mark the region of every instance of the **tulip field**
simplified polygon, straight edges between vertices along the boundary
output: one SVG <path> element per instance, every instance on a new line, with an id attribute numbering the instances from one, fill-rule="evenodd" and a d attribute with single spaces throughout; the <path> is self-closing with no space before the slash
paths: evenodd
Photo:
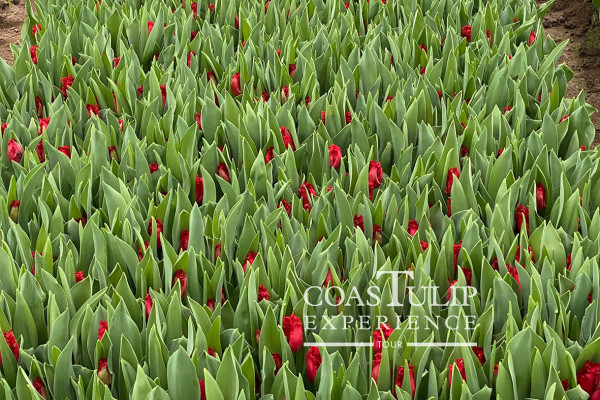
<path id="1" fill-rule="evenodd" d="M 595 134 L 584 92 L 573 99 L 565 96 L 573 72 L 558 60 L 568 42 L 557 43 L 545 33 L 541 21 L 553 3 L 528 0 L 206 0 L 45 0 L 27 4 L 27 15 L 12 66 L 0 58 L 0 349 L 0 400 L 73 399 L 189 400 L 558 399 L 600 399 L 600 151 L 591 147 Z"/>

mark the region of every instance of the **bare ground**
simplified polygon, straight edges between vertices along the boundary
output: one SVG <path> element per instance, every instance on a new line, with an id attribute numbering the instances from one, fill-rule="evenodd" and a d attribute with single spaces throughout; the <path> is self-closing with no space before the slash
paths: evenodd
<path id="1" fill-rule="evenodd" d="M 21 38 L 20 32 L 24 21 L 27 16 L 25 8 L 25 0 L 18 1 L 18 5 L 14 1 L 10 7 L 9 6 L 8 0 L 0 0 L 0 57 L 4 58 L 7 62 L 12 63 L 13 59 L 13 55 L 9 44 L 19 42 Z"/>
<path id="2" fill-rule="evenodd" d="M 583 90 L 588 103 L 600 110 L 600 30 L 599 13 L 590 2 L 583 0 L 555 0 L 554 4 L 543 21 L 545 32 L 558 43 L 568 39 L 569 43 L 559 62 L 564 62 L 574 71 L 574 78 L 568 83 L 567 96 L 575 97 Z M 592 146 L 594 147 L 600 144 L 600 113 L 596 112 L 591 118 L 596 128 L 596 137 Z"/>

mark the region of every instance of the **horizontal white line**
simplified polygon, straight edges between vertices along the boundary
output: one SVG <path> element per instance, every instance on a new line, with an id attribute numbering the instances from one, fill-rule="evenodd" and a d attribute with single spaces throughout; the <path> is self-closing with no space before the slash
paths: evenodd
<path id="1" fill-rule="evenodd" d="M 418 342 L 409 342 L 406 346 L 413 347 L 426 347 L 430 346 L 447 347 L 473 347 L 478 345 L 477 343 L 451 342 L 422 342 L 424 343 Z"/>
<path id="2" fill-rule="evenodd" d="M 373 343 L 369 342 L 318 342 L 320 343 L 312 342 L 305 342 L 303 347 L 309 347 L 313 346 L 322 347 L 329 347 L 327 346 L 334 347 L 373 347 Z"/>
<path id="3" fill-rule="evenodd" d="M 319 347 L 373 347 L 375 343 L 369 342 L 305 342 L 303 347 L 310 347 L 314 346 Z M 451 342 L 410 342 L 405 345 L 411 347 L 427 347 L 431 346 L 446 347 L 473 347 L 478 345 L 477 343 Z"/>

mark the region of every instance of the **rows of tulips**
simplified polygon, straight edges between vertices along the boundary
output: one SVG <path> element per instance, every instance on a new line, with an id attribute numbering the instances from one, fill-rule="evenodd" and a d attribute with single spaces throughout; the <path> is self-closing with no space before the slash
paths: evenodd
<path id="1" fill-rule="evenodd" d="M 534 1 L 388 0 L 333 1 L 315 0 L 227 1 L 51 0 L 30 5 L 13 66 L 0 59 L 0 239 L 0 399 L 427 399 L 600 398 L 600 153 L 590 147 L 595 132 L 584 96 L 565 98 L 571 69 L 557 62 L 565 46 L 546 36 L 540 22 L 551 2 L 538 7 Z M 327 287 L 347 292 L 376 285 L 385 300 L 392 296 L 390 271 L 411 271 L 414 278 L 400 278 L 400 306 L 369 306 L 329 298 Z M 409 305 L 405 288 L 414 287 L 417 297 L 434 284 L 438 301 L 448 301 L 453 289 L 471 285 L 479 293 L 466 304 L 432 308 Z M 411 318 L 461 317 L 475 317 L 475 329 L 411 327 Z M 397 321 L 360 329 L 360 316 Z M 315 342 L 373 343 L 372 347 L 314 346 Z M 324 288 L 309 300 L 305 295 L 310 287 Z M 476 345 L 444 347 L 440 341 Z"/>

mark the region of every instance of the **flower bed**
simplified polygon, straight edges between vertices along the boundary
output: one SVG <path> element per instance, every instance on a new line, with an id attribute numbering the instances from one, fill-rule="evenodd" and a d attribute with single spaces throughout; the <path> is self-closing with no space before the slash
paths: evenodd
<path id="1" fill-rule="evenodd" d="M 216 2 L 51 0 L 30 11 L 12 67 L 0 60 L 1 187 L 0 314 L 3 398 L 229 399 L 488 398 L 582 398 L 600 395 L 599 263 L 600 211 L 599 153 L 588 149 L 595 133 L 584 97 L 565 98 L 570 69 L 557 64 L 564 46 L 545 36 L 540 20 L 549 5 L 537 8 L 534 1 L 321 1 Z M 414 325 L 413 321 L 472 317 L 473 327 Z M 379 304 L 341 298 L 354 291 L 361 297 L 369 288 L 379 293 Z M 423 296 L 432 285 L 436 307 L 419 306 L 405 292 Z M 466 285 L 478 293 L 460 304 L 452 303 L 453 294 Z M 360 316 L 374 322 L 362 330 Z"/>

